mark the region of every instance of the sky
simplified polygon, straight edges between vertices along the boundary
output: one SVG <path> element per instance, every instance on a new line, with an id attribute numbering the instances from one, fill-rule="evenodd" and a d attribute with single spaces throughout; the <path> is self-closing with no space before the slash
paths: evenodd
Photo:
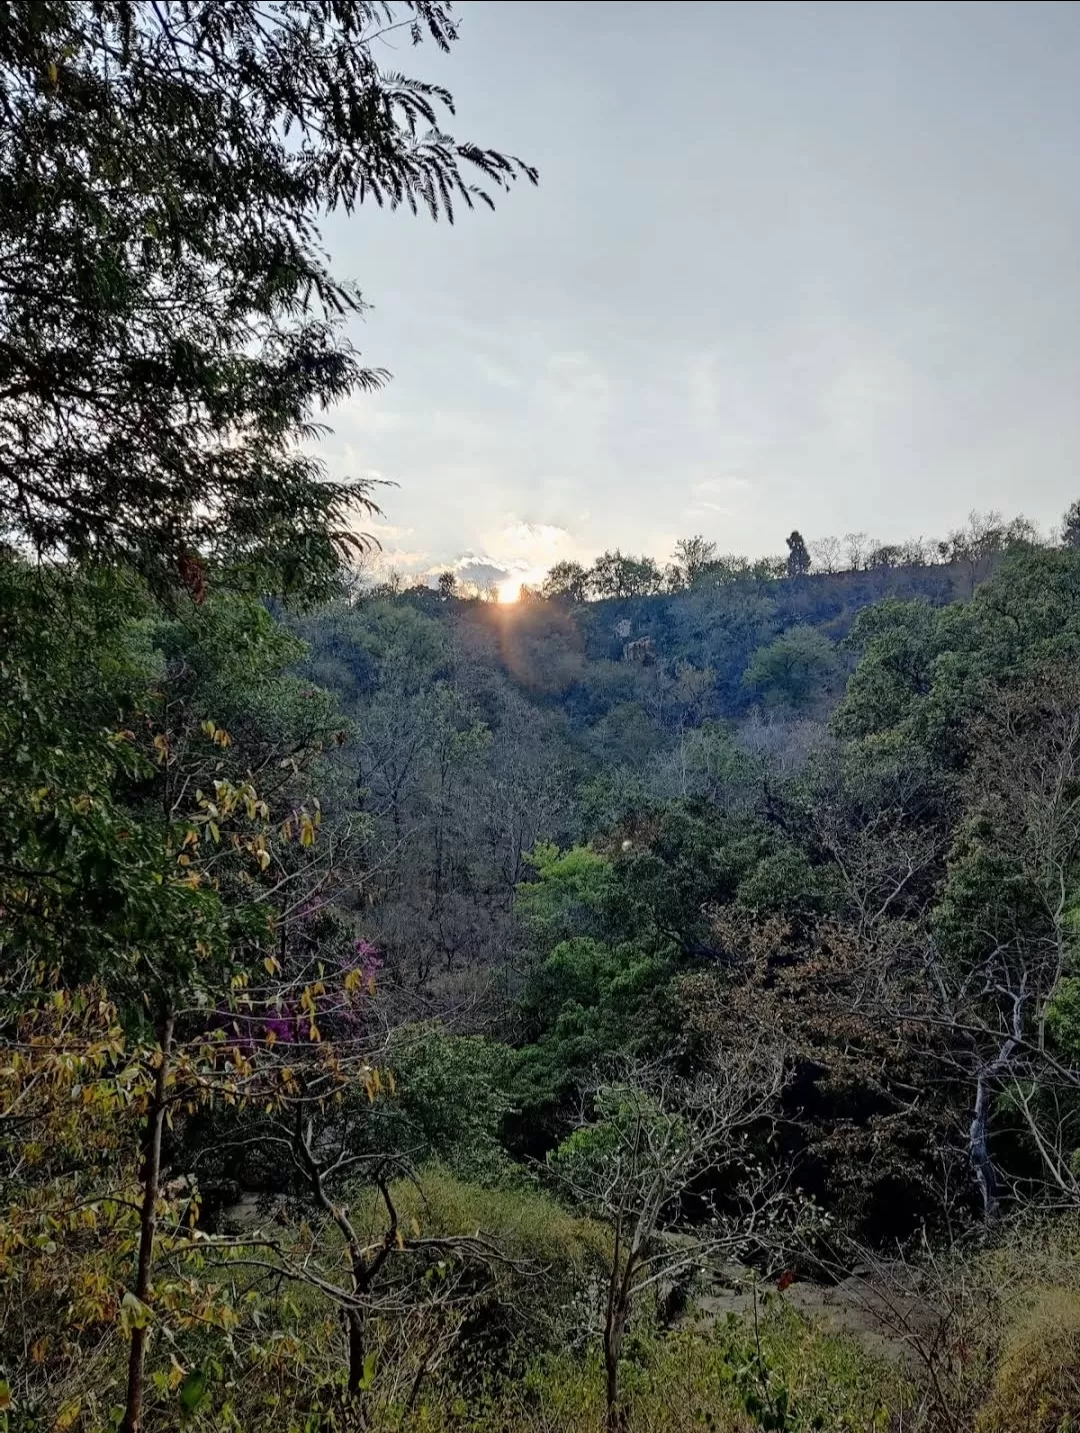
<path id="1" fill-rule="evenodd" d="M 885 542 L 939 534 L 962 523 L 970 509 L 1022 512 L 1049 529 L 1080 488 L 1080 6 L 1070 4 L 542 3 L 467 0 L 456 6 L 462 36 L 449 56 L 403 41 L 379 48 L 383 66 L 447 84 L 457 101 L 453 134 L 520 155 L 541 169 L 540 188 L 519 185 L 490 212 L 462 213 L 455 226 L 368 207 L 329 219 L 323 234 L 337 273 L 356 280 L 372 308 L 350 333 L 368 363 L 390 369 L 394 379 L 379 395 L 359 395 L 333 411 L 322 451 L 333 474 L 381 477 L 383 563 L 413 574 L 447 569 L 512 586 L 566 558 L 587 561 L 609 546 L 666 559 L 678 537 L 701 532 L 726 552 L 778 553 L 793 526 L 810 538 L 861 530 Z"/>

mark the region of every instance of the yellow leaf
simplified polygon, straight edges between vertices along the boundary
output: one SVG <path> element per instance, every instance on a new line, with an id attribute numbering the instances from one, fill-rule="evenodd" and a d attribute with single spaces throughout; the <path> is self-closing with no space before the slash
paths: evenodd
<path id="1" fill-rule="evenodd" d="M 62 1404 L 55 1421 L 54 1426 L 58 1433 L 63 1433 L 77 1421 L 81 1410 L 81 1398 L 75 1397 Z"/>

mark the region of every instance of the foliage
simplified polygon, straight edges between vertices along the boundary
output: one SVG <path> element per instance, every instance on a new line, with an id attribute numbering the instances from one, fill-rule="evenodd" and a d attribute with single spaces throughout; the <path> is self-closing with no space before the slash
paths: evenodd
<path id="1" fill-rule="evenodd" d="M 550 599 L 562 597 L 574 602 L 583 602 L 589 590 L 589 574 L 581 564 L 567 560 L 554 565 L 546 576 L 541 592 L 545 598 Z"/>
<path id="2" fill-rule="evenodd" d="M 978 1427 L 981 1433 L 999 1433 L 1022 1428 L 1038 1433 L 1057 1433 L 1075 1423 L 1080 1414 L 1080 1297 L 1057 1290 L 1039 1290 L 1037 1302 L 1013 1323 L 996 1369 L 989 1398 L 979 1414 Z"/>
<path id="3" fill-rule="evenodd" d="M 668 997 L 669 963 L 628 943 L 609 945 L 588 937 L 579 937 L 558 943 L 530 978 L 521 1000 L 521 1016 L 528 1039 L 515 1061 L 510 1091 L 520 1108 L 522 1141 L 527 1137 L 531 1145 L 551 1135 L 548 1126 L 560 1107 L 597 1065 L 618 1051 L 650 1053 L 661 1047 L 673 1034 L 674 1012 Z"/>
<path id="4" fill-rule="evenodd" d="M 837 662 L 832 645 L 824 635 L 813 629 L 796 627 L 757 651 L 745 674 L 746 684 L 760 691 L 767 701 L 796 710 L 807 708 L 837 676 Z"/>
<path id="5" fill-rule="evenodd" d="M 786 540 L 788 555 L 786 567 L 788 577 L 793 579 L 806 576 L 811 566 L 811 558 L 804 539 L 797 529 L 793 531 Z"/>
<path id="6" fill-rule="evenodd" d="M 489 1186 L 511 1177 L 513 1168 L 499 1140 L 508 1103 L 506 1089 L 511 1053 L 507 1047 L 480 1036 L 453 1035 L 435 1021 L 401 1027 L 393 1032 L 386 1062 L 397 1080 L 400 1095 L 393 1108 L 393 1124 L 382 1137 L 389 1148 L 408 1149 L 416 1163 L 428 1164 L 438 1160 L 449 1172 Z"/>
<path id="7" fill-rule="evenodd" d="M 1080 499 L 1072 503 L 1066 511 L 1063 517 L 1062 528 L 1062 540 L 1066 546 L 1073 548 L 1080 546 Z"/>
<path id="8" fill-rule="evenodd" d="M 374 511 L 368 483 L 328 481 L 319 463 L 296 444 L 316 431 L 316 413 L 351 392 L 377 387 L 387 375 L 364 366 L 338 332 L 338 318 L 363 307 L 357 289 L 331 276 L 319 247 L 317 221 L 324 212 L 368 201 L 447 217 L 534 171 L 518 161 L 442 134 L 439 114 L 453 107 L 444 89 L 380 69 L 372 43 L 401 14 L 415 44 L 425 35 L 446 50 L 457 36 L 447 6 L 419 1 L 399 11 L 362 0 L 278 4 L 268 15 L 247 0 L 144 4 L 52 0 L 40 5 L 5 4 L 0 31 L 0 94 L 9 133 L 0 170 L 4 281 L 0 493 L 3 526 L 41 551 L 134 560 L 201 593 L 207 557 L 249 585 L 325 591 L 343 550 L 356 550 L 355 511 Z"/>
<path id="9" fill-rule="evenodd" d="M 610 861 L 589 847 L 575 847 L 563 852 L 551 842 L 535 847 L 529 856 L 538 880 L 522 882 L 518 890 L 517 915 L 528 941 L 537 949 L 545 950 L 573 936 L 597 933 L 602 929 L 605 911 L 613 896 L 614 874 Z"/>
<path id="10" fill-rule="evenodd" d="M 660 570 L 654 561 L 646 555 L 635 558 L 616 549 L 599 555 L 587 577 L 589 591 L 599 598 L 622 598 L 648 595 L 660 590 L 662 578 Z"/>

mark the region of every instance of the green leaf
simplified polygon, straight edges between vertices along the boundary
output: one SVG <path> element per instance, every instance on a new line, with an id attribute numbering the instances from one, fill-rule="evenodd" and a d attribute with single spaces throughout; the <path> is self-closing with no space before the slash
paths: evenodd
<path id="1" fill-rule="evenodd" d="M 361 1390 L 366 1391 L 373 1387 L 378 1356 L 377 1350 L 373 1350 L 366 1355 L 364 1362 L 363 1375 L 360 1384 Z"/>
<path id="2" fill-rule="evenodd" d="M 206 1371 L 199 1367 L 194 1367 L 186 1374 L 179 1388 L 179 1398 L 181 1407 L 184 1412 L 190 1414 L 198 1408 L 204 1399 L 208 1390 Z"/>

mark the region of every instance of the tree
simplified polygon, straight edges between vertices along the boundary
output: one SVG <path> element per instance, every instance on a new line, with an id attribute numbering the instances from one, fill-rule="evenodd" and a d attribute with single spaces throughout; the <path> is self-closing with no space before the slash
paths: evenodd
<path id="1" fill-rule="evenodd" d="M 123 1428 L 138 1433 L 147 1386 L 152 1322 L 171 1310 L 171 1282 L 161 1263 L 177 1253 L 176 1230 L 188 1217 L 168 1194 L 169 1126 L 211 1098 L 243 1099 L 254 1085 L 266 1096 L 265 1064 L 249 1067 L 243 1034 L 226 1041 L 226 1028 L 250 1023 L 253 1003 L 263 1012 L 306 1000 L 315 1024 L 310 961 L 331 959 L 329 942 L 314 956 L 302 931 L 313 910 L 336 898 L 342 866 L 357 858 L 348 818 L 331 822 L 331 839 L 317 840 L 324 822 L 312 772 L 343 730 L 334 701 L 284 670 L 301 652 L 259 602 L 217 593 L 165 615 L 129 575 L 106 569 L 41 571 L 0 558 L 4 682 L 0 686 L 0 793 L 20 815 L 6 824 L 0 846 L 0 967 L 24 987 L 4 1007 L 3 1044 L 20 1045 L 20 1015 L 46 1027 L 41 1081 L 29 1070 L 30 1083 L 72 1108 L 70 1091 L 88 1051 L 102 1071 L 104 1112 L 117 1107 L 115 1154 L 84 1196 L 138 1215 L 125 1226 L 108 1215 L 113 1286 L 122 1288 L 122 1330 L 129 1341 Z M 69 1159 L 95 1137 L 93 1120 L 63 1124 L 47 1101 L 37 1114 L 40 1128 L 61 1132 Z M 19 1150 L 12 1155 L 5 1192 L 35 1202 Z M 254 984 L 252 969 L 273 977 L 298 950 L 306 957 L 304 975 Z M 73 1014 L 60 1042 L 49 1033 L 49 1001 Z M 14 1061 L 13 1101 L 25 1103 L 20 1062 Z M 62 1163 L 56 1181 L 44 1180 L 47 1197 L 68 1187 Z M 108 1009 L 111 998 L 133 1034 L 128 1042 Z M 197 1203 L 191 1185 L 180 1205 Z"/>
<path id="2" fill-rule="evenodd" d="M 1062 541 L 1064 545 L 1075 549 L 1080 548 L 1080 499 L 1076 499 L 1069 507 L 1063 516 L 1062 523 Z"/>
<path id="3" fill-rule="evenodd" d="M 549 1170 L 586 1210 L 612 1223 L 614 1236 L 601 1317 L 607 1430 L 617 1433 L 626 1427 L 626 1411 L 620 1402 L 619 1375 L 625 1339 L 633 1310 L 643 1295 L 699 1269 L 708 1259 L 746 1250 L 779 1196 L 753 1162 L 745 1137 L 774 1116 L 785 1067 L 779 1049 L 751 1043 L 713 1058 L 707 1071 L 686 1082 L 663 1068 L 629 1063 L 590 1092 L 591 1115 L 548 1159 Z M 695 1232 L 677 1240 L 670 1236 L 682 1204 L 692 1189 L 704 1207 Z M 724 1211 L 709 1193 L 723 1177 L 737 1187 L 738 1195 Z"/>
<path id="4" fill-rule="evenodd" d="M 890 569 L 903 559 L 903 548 L 897 544 L 881 544 L 874 547 L 868 555 L 865 563 L 869 569 Z"/>
<path id="5" fill-rule="evenodd" d="M 576 562 L 565 560 L 554 565 L 548 573 L 541 587 L 541 594 L 545 599 L 565 598 L 572 602 L 579 603 L 585 601 L 588 594 L 588 573 L 582 565 Z"/>
<path id="6" fill-rule="evenodd" d="M 802 536 L 797 530 L 793 530 L 786 540 L 788 550 L 787 567 L 787 574 L 789 578 L 797 578 L 805 576 L 809 572 L 811 565 L 811 558 L 805 542 Z"/>
<path id="7" fill-rule="evenodd" d="M 439 114 L 453 106 L 443 88 L 381 70 L 372 46 L 387 29 L 405 27 L 416 44 L 426 35 L 445 51 L 457 36 L 447 5 L 423 0 L 396 8 L 371 0 L 288 1 L 266 8 L 245 0 L 55 1 L 41 5 L 7 5 L 0 31 L 0 101 L 5 117 L 0 178 L 0 527 L 40 552 L 134 560 L 201 593 L 205 561 L 221 563 L 251 587 L 319 589 L 344 551 L 364 542 L 353 529 L 357 510 L 375 511 L 368 482 L 332 480 L 299 441 L 315 434 L 318 411 L 354 391 L 378 387 L 386 373 L 364 366 L 337 330 L 340 317 L 363 307 L 358 289 L 328 272 L 315 227 L 321 214 L 368 200 L 447 218 L 536 171 L 514 159 L 444 135 Z"/>
<path id="8" fill-rule="evenodd" d="M 800 626 L 792 628 L 756 651 L 744 675 L 744 684 L 761 692 L 768 702 L 798 710 L 807 709 L 837 676 L 839 668 L 835 648 L 824 634 L 813 628 Z"/>
<path id="9" fill-rule="evenodd" d="M 1005 1093 L 1005 1114 L 1019 1115 L 1056 1196 L 1080 1201 L 1080 1178 L 1074 1154 L 1080 1143 L 1080 1078 L 1075 1049 L 1060 1045 L 1062 999 L 1068 1002 L 1075 963 L 1077 893 L 1080 889 L 1080 686 L 1072 667 L 1044 672 L 1034 681 L 992 691 L 973 722 L 975 751 L 965 776 L 967 816 L 957 833 L 934 919 L 934 938 L 924 958 L 932 974 L 926 988 L 939 994 L 940 1005 L 934 1014 L 956 1030 L 966 1051 L 962 1063 L 973 1087 L 970 1145 L 972 1170 L 987 1218 L 997 1212 L 1001 1182 L 990 1145 L 995 1096 Z"/>
<path id="10" fill-rule="evenodd" d="M 457 578 L 454 572 L 448 570 L 440 573 L 438 580 L 438 589 L 440 597 L 445 601 L 457 596 Z"/>
<path id="11" fill-rule="evenodd" d="M 840 570 L 842 555 L 842 544 L 839 538 L 831 536 L 827 536 L 810 542 L 810 548 L 815 566 L 818 571 L 828 574 L 832 574 Z"/>
<path id="12" fill-rule="evenodd" d="M 688 538 L 677 540 L 671 564 L 679 576 L 681 586 L 693 587 L 698 579 L 715 560 L 717 550 L 715 542 L 706 539 L 699 534 Z"/>
<path id="13" fill-rule="evenodd" d="M 848 566 L 851 571 L 861 571 L 865 553 L 869 544 L 866 532 L 850 532 L 844 536 L 843 541 L 846 552 Z"/>
<path id="14" fill-rule="evenodd" d="M 635 557 L 622 554 L 620 549 L 603 553 L 598 557 L 589 573 L 589 587 L 598 598 L 622 598 L 648 596 L 659 591 L 662 585 L 662 574 L 656 563 L 647 556 Z"/>

